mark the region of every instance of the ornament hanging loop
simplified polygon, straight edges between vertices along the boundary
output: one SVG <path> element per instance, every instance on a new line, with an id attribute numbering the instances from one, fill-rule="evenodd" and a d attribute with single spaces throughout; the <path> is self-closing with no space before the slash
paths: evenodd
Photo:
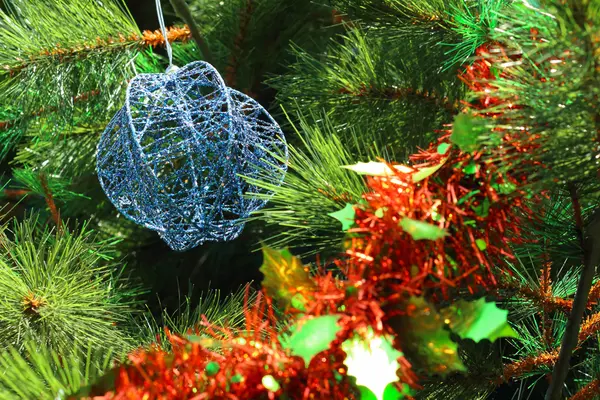
<path id="1" fill-rule="evenodd" d="M 169 42 L 163 14 L 160 0 L 155 0 L 158 19 L 161 31 L 164 38 L 165 45 L 168 57 L 169 65 L 166 71 L 168 73 L 172 73 L 174 72 L 179 68 L 173 65 L 172 58 L 173 60 L 172 53 L 172 48 Z"/>

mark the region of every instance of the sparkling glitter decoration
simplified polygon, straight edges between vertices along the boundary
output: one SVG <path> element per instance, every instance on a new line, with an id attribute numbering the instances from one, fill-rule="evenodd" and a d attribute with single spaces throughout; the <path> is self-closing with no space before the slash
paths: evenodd
<path id="1" fill-rule="evenodd" d="M 98 149 L 97 169 L 100 182 L 109 199 L 124 216 L 141 225 L 158 232 L 162 239 L 174 250 L 183 251 L 209 241 L 233 240 L 241 233 L 246 218 L 253 212 L 263 207 L 270 193 L 249 183 L 245 178 L 258 178 L 278 186 L 286 174 L 287 146 L 280 128 L 264 108 L 251 98 L 226 86 L 218 72 L 209 64 L 200 61 L 192 63 L 180 69 L 172 68 L 165 74 L 140 74 L 132 80 L 128 88 L 126 106 L 115 115 L 102 136 Z"/>

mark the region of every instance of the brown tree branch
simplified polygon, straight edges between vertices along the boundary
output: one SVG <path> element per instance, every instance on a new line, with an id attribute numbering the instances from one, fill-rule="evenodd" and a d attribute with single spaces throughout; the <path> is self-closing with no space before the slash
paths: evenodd
<path id="1" fill-rule="evenodd" d="M 444 108 L 447 111 L 453 113 L 458 112 L 460 105 L 458 102 L 452 102 L 446 97 L 442 97 L 434 92 L 432 92 L 409 88 L 377 88 L 370 86 L 363 85 L 359 90 L 343 88 L 338 93 L 347 94 L 360 98 L 361 97 L 369 97 L 389 100 L 412 99 L 426 101 L 438 107 Z"/>
<path id="2" fill-rule="evenodd" d="M 86 101 L 90 98 L 98 95 L 101 92 L 98 90 L 92 90 L 94 91 L 87 92 L 77 96 L 73 97 L 73 102 L 76 103 Z M 0 131 L 11 128 L 17 124 L 18 119 L 10 120 L 0 121 Z M 56 111 L 57 107 L 50 107 L 48 108 L 42 108 L 31 114 L 30 113 L 30 117 L 37 117 L 47 112 L 51 112 Z"/>
<path id="3" fill-rule="evenodd" d="M 563 388 L 569 369 L 571 356 L 579 341 L 579 337 L 581 324 L 586 307 L 594 276 L 596 271 L 596 267 L 600 264 L 600 210 L 597 210 L 591 220 L 585 232 L 581 232 L 582 244 L 585 260 L 571 312 L 567 324 L 561 345 L 559 357 L 554 367 L 550 384 L 544 400 L 561 400 L 563 397 Z M 576 224 L 582 224 L 581 210 L 576 190 L 571 191 L 574 207 Z M 583 239 L 587 237 L 588 241 Z"/>
<path id="4" fill-rule="evenodd" d="M 189 8 L 184 0 L 170 0 L 173 7 L 178 16 L 186 23 L 191 35 L 202 53 L 205 61 L 213 65 L 214 65 L 215 61 L 213 56 L 207 44 L 196 25 L 192 15 Z"/>
<path id="5" fill-rule="evenodd" d="M 512 363 L 504 365 L 502 376 L 499 377 L 494 381 L 495 385 L 500 385 L 505 382 L 507 382 L 512 378 L 520 376 L 541 366 L 551 367 L 557 361 L 559 354 L 559 350 L 555 350 L 550 352 L 545 352 L 534 356 L 530 356 Z"/>
<path id="6" fill-rule="evenodd" d="M 116 38 L 111 37 L 105 38 L 98 37 L 95 42 L 86 42 L 74 47 L 64 48 L 57 44 L 54 48 L 41 51 L 39 54 L 31 55 L 28 60 L 19 60 L 20 64 L 10 65 L 0 65 L 0 69 L 12 76 L 28 66 L 36 63 L 39 59 L 53 56 L 61 59 L 68 58 L 73 58 L 77 59 L 84 58 L 90 53 L 102 49 L 118 50 L 133 46 L 150 46 L 155 47 L 165 44 L 165 40 L 160 30 L 150 31 L 143 31 L 142 37 L 136 34 L 132 34 L 127 37 L 121 34 Z M 191 33 L 189 27 L 185 26 L 181 28 L 171 27 L 167 29 L 167 35 L 169 42 L 180 41 L 188 41 L 191 37 Z"/>
<path id="7" fill-rule="evenodd" d="M 238 34 L 234 40 L 234 44 L 229 62 L 226 68 L 226 74 L 225 79 L 229 87 L 235 87 L 237 84 L 237 72 L 239 68 L 240 60 L 240 54 L 242 50 L 243 43 L 246 37 L 249 24 L 254 8 L 254 0 L 247 0 L 246 4 L 246 8 L 242 11 L 240 19 L 240 26 Z"/>
<path id="8" fill-rule="evenodd" d="M 600 394 L 600 379 L 595 379 L 585 386 L 580 389 L 576 394 L 569 398 L 569 400 L 592 400 L 597 398 Z"/>
<path id="9" fill-rule="evenodd" d="M 55 224 L 57 228 L 59 235 L 62 231 L 62 222 L 60 216 L 60 212 L 56 205 L 51 191 L 48 185 L 47 179 L 44 173 L 40 173 L 39 178 L 40 176 L 40 180 L 44 193 L 46 202 L 51 212 L 52 217 Z"/>

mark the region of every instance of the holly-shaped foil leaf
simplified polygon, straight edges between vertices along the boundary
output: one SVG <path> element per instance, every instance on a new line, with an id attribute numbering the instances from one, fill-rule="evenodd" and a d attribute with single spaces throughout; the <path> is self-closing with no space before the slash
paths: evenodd
<path id="1" fill-rule="evenodd" d="M 479 169 L 478 165 L 473 162 L 472 162 L 468 164 L 463 168 L 463 172 L 468 175 L 472 175 L 477 173 Z"/>
<path id="2" fill-rule="evenodd" d="M 410 388 L 410 387 L 404 383 L 401 390 L 399 390 L 394 383 L 389 383 L 386 387 L 383 393 L 382 400 L 397 400 L 404 399 L 408 396 L 413 396 L 414 392 Z M 377 396 L 368 388 L 364 386 L 358 386 L 360 396 L 360 400 L 378 400 Z"/>
<path id="3" fill-rule="evenodd" d="M 436 172 L 443 166 L 447 159 L 445 157 L 439 164 L 429 167 L 425 167 L 418 169 L 416 169 L 406 165 L 398 164 L 391 167 L 388 164 L 379 162 L 359 163 L 342 167 L 353 171 L 362 175 L 386 177 L 387 176 L 392 176 L 397 172 L 405 174 L 412 174 L 412 180 L 416 183 L 432 175 Z M 449 147 L 451 145 L 446 145 L 447 147 L 442 146 L 443 150 L 447 151 Z"/>
<path id="4" fill-rule="evenodd" d="M 484 338 L 492 342 L 501 337 L 509 337 L 518 338 L 517 334 L 508 323 L 507 318 L 508 314 L 508 310 L 504 310 L 497 307 L 495 302 L 486 302 L 485 297 L 474 301 L 459 300 L 449 307 L 442 309 L 441 313 L 447 322 L 451 330 L 463 339 L 471 339 L 478 342 Z"/>
<path id="5" fill-rule="evenodd" d="M 299 356 L 303 358 L 307 367 L 313 357 L 319 353 L 328 349 L 338 333 L 342 328 L 338 325 L 339 315 L 326 315 L 305 320 L 299 320 L 291 329 L 289 334 L 281 334 L 279 338 L 284 349 L 290 350 L 291 354 Z"/>
<path id="6" fill-rule="evenodd" d="M 336 212 L 327 214 L 342 223 L 342 231 L 346 231 L 352 227 L 355 223 L 356 212 L 352 204 L 346 204 L 345 208 Z"/>
<path id="7" fill-rule="evenodd" d="M 392 324 L 399 338 L 404 353 L 415 368 L 429 373 L 433 372 L 444 376 L 449 373 L 466 371 L 466 368 L 458 355 L 457 343 L 450 338 L 450 331 L 445 328 L 445 322 L 443 316 L 430 304 L 423 297 L 410 297 L 405 305 L 403 316 L 393 319 Z"/>
<path id="8" fill-rule="evenodd" d="M 347 367 L 347 374 L 356 378 L 356 383 L 361 393 L 361 399 L 381 400 L 404 398 L 403 394 L 394 387 L 387 387 L 399 380 L 397 370 L 401 367 L 397 359 L 403 355 L 392 346 L 392 338 L 384 335 L 376 335 L 370 327 L 364 334 L 356 334 L 351 338 L 342 343 L 341 347 L 347 355 L 344 363 Z"/>
<path id="9" fill-rule="evenodd" d="M 395 172 L 388 164 L 380 162 L 370 162 L 366 163 L 360 162 L 353 165 L 342 166 L 343 168 L 351 170 L 357 173 L 362 175 L 373 176 L 390 176 L 395 174 Z M 413 172 L 414 170 L 408 166 L 402 165 L 394 165 L 393 167 L 399 172 L 408 174 Z"/>
<path id="10" fill-rule="evenodd" d="M 473 116 L 466 114 L 460 114 L 455 117 L 452 134 L 450 138 L 452 142 L 458 146 L 462 152 L 472 152 L 476 150 L 478 146 L 478 134 L 473 122 Z"/>
<path id="11" fill-rule="evenodd" d="M 513 193 L 517 188 L 517 187 L 514 183 L 510 182 L 506 182 L 506 183 L 497 184 L 493 184 L 491 185 L 497 192 L 501 194 L 506 195 Z"/>
<path id="12" fill-rule="evenodd" d="M 283 308 L 287 308 L 291 306 L 301 311 L 304 311 L 304 306 L 310 293 L 314 290 L 315 285 L 308 272 L 299 258 L 292 255 L 287 249 L 283 250 L 275 250 L 263 245 L 263 263 L 260 269 L 264 276 L 262 285 L 268 295 L 275 299 Z"/>
<path id="13" fill-rule="evenodd" d="M 437 151 L 439 153 L 437 154 L 444 155 L 447 153 L 451 146 L 449 143 L 442 143 L 437 147 Z"/>
<path id="14" fill-rule="evenodd" d="M 406 217 L 405 217 L 400 221 L 400 225 L 402 229 L 411 235 L 414 240 L 437 240 L 442 238 L 448 235 L 445 229 L 439 227 L 422 221 L 416 220 Z"/>
<path id="15" fill-rule="evenodd" d="M 425 179 L 437 172 L 445 163 L 447 159 L 448 158 L 444 158 L 439 164 L 429 167 L 420 168 L 419 170 L 412 175 L 412 179 L 414 183 L 420 182 L 420 181 Z"/>
<path id="16" fill-rule="evenodd" d="M 486 197 L 477 205 L 473 205 L 472 208 L 476 213 L 479 216 L 484 218 L 488 216 L 491 204 L 488 198 Z"/>

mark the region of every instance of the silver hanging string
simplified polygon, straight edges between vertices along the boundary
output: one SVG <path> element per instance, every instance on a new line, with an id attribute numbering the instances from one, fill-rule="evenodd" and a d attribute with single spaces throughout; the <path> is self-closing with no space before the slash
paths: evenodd
<path id="1" fill-rule="evenodd" d="M 167 32 L 165 24 L 160 0 L 155 0 L 158 19 L 161 31 L 163 35 L 169 63 L 169 67 L 167 69 L 167 73 L 171 72 L 179 68 L 173 65 L 172 58 L 172 49 L 167 36 Z"/>

